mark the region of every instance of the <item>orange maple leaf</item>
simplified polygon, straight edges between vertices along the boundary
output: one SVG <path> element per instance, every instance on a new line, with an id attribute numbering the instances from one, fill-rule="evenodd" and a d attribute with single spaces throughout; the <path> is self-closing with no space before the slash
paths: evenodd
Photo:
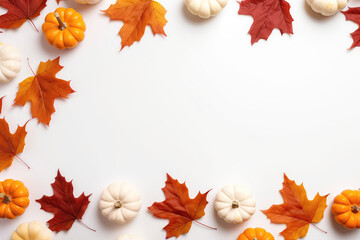
<path id="1" fill-rule="evenodd" d="M 205 214 L 204 210 L 208 202 L 207 202 L 206 198 L 209 191 L 204 194 L 198 193 L 194 199 L 189 198 L 188 188 L 187 188 L 185 183 L 181 184 L 176 180 L 174 180 L 171 176 L 167 174 L 167 179 L 165 187 L 162 189 L 165 195 L 166 199 L 162 202 L 155 202 L 152 206 L 148 208 L 152 213 L 156 217 L 165 219 L 169 219 L 169 224 L 163 228 L 168 232 L 166 238 L 179 237 L 181 234 L 188 233 L 192 225 L 192 221 L 196 222 L 207 227 L 209 227 L 195 220 L 204 216 Z"/>
<path id="2" fill-rule="evenodd" d="M 53 60 L 49 60 L 46 62 L 40 62 L 37 72 L 33 77 L 29 77 L 19 84 L 19 89 L 16 96 L 15 100 L 14 105 L 19 105 L 24 106 L 28 100 L 31 102 L 31 110 L 33 118 L 38 118 L 38 121 L 49 125 L 51 119 L 51 115 L 55 112 L 54 103 L 55 98 L 67 98 L 68 94 L 75 92 L 70 86 L 70 81 L 59 79 L 55 76 L 63 67 L 59 65 L 59 61 L 60 57 Z"/>
<path id="3" fill-rule="evenodd" d="M 18 127 L 15 133 L 13 134 L 10 133 L 9 126 L 5 119 L 3 118 L 4 119 L 0 119 L 0 172 L 7 168 L 11 166 L 13 161 L 13 158 L 23 151 L 25 144 L 25 138 L 27 134 L 26 129 L 25 131 L 26 125 L 26 124 L 22 127 L 18 126 Z"/>
<path id="4" fill-rule="evenodd" d="M 280 205 L 273 205 L 267 210 L 261 211 L 274 223 L 282 223 L 287 225 L 286 229 L 280 233 L 285 237 L 285 240 L 295 240 L 302 237 L 305 237 L 309 228 L 309 223 L 315 226 L 314 223 L 318 223 L 324 216 L 324 211 L 327 206 L 326 201 L 328 195 L 324 196 L 320 196 L 318 192 L 313 200 L 309 200 L 305 189 L 302 184 L 297 186 L 295 182 L 291 180 L 284 174 L 283 188 L 280 192 L 284 200 L 284 203 Z"/>
<path id="5" fill-rule="evenodd" d="M 120 20 L 124 22 L 124 24 L 121 29 L 119 33 L 122 40 L 121 44 L 122 44 L 121 50 L 126 46 L 130 46 L 136 41 L 140 41 L 144 34 L 146 26 L 148 25 L 151 27 L 153 34 L 160 34 L 166 36 L 164 31 L 164 27 L 168 21 L 165 18 L 166 10 L 161 4 L 155 1 L 149 0 L 118 0 L 115 4 L 110 5 L 108 9 L 104 11 L 110 18 L 110 20 Z"/>

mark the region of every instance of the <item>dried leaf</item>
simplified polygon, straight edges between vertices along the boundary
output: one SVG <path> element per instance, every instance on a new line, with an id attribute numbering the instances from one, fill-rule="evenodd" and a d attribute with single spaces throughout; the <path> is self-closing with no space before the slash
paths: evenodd
<path id="1" fill-rule="evenodd" d="M 55 98 L 66 98 L 69 94 L 74 92 L 70 85 L 70 81 L 59 79 L 55 76 L 63 67 L 59 65 L 59 61 L 60 57 L 53 60 L 49 60 L 46 62 L 41 62 L 35 76 L 29 77 L 19 84 L 19 89 L 15 100 L 14 105 L 19 105 L 24 106 L 28 100 L 31 102 L 31 110 L 33 118 L 38 118 L 38 121 L 49 125 L 51 119 L 51 115 L 55 112 L 54 103 Z"/>
<path id="2" fill-rule="evenodd" d="M 15 133 L 13 134 L 10 133 L 9 126 L 5 119 L 3 118 L 4 119 L 0 119 L 0 172 L 7 168 L 11 166 L 14 158 L 16 156 L 23 151 L 25 144 L 25 138 L 27 134 L 26 129 L 25 131 L 26 125 L 26 124 L 22 127 L 18 126 L 18 127 Z"/>
<path id="3" fill-rule="evenodd" d="M 246 0 L 239 2 L 240 8 L 237 14 L 245 15 L 249 15 L 253 17 L 254 21 L 248 33 L 251 35 L 251 44 L 253 44 L 261 39 L 267 40 L 274 28 L 278 28 L 280 30 L 281 34 L 286 33 L 293 34 L 293 30 L 292 25 L 293 19 L 290 13 L 290 7 L 289 3 L 284 0 Z"/>
<path id="4" fill-rule="evenodd" d="M 280 234 L 284 236 L 285 240 L 295 240 L 306 236 L 309 228 L 309 223 L 315 226 L 314 223 L 318 223 L 324 216 L 324 211 L 327 206 L 326 204 L 327 196 L 320 196 L 318 192 L 314 199 L 310 201 L 307 196 L 306 191 L 302 184 L 297 186 L 295 182 L 291 180 L 284 174 L 283 188 L 280 192 L 284 200 L 284 203 L 280 205 L 273 205 L 267 210 L 262 211 L 273 223 L 286 224 L 286 229 Z"/>
<path id="5" fill-rule="evenodd" d="M 194 221 L 204 216 L 205 214 L 204 210 L 208 202 L 207 202 L 206 198 L 209 191 L 204 194 L 199 193 L 193 200 L 189 198 L 188 188 L 186 187 L 185 183 L 181 184 L 176 180 L 174 180 L 171 176 L 167 174 L 167 179 L 165 187 L 162 189 L 165 195 L 166 199 L 162 202 L 155 202 L 152 206 L 148 208 L 152 213 L 156 217 L 165 219 L 169 219 L 169 224 L 163 228 L 168 232 L 166 238 L 179 237 L 181 234 L 188 233 L 192 225 L 192 221 Z"/>
<path id="6" fill-rule="evenodd" d="M 4 96 L 0 98 L 0 115 L 2 113 L 2 109 L 3 101 Z"/>
<path id="7" fill-rule="evenodd" d="M 342 11 L 342 12 L 345 16 L 347 21 L 352 21 L 358 25 L 360 25 L 360 7 L 356 7 L 354 8 L 348 7 L 350 8 L 346 11 Z M 351 35 L 353 39 L 353 43 L 349 49 L 352 49 L 356 47 L 360 46 L 360 27 L 358 27 Z"/>
<path id="8" fill-rule="evenodd" d="M 166 11 L 164 7 L 159 3 L 155 1 L 149 0 L 117 0 L 116 3 L 111 5 L 108 9 L 104 11 L 110 18 L 110 20 L 120 20 L 124 22 L 124 24 L 121 29 L 119 33 L 121 37 L 122 41 L 122 49 L 126 46 L 130 46 L 136 41 L 140 41 L 143 36 L 145 31 L 146 25 L 150 26 L 154 35 L 158 34 L 166 36 L 164 29 L 163 29 L 167 22 L 165 18 Z"/>
<path id="9" fill-rule="evenodd" d="M 40 15 L 40 13 L 46 6 L 47 0 L 0 0 L 0 6 L 6 9 L 9 9 L 7 13 L 0 16 L 0 28 L 4 28 L 8 29 L 13 28 L 19 28 L 25 21 L 29 20 L 34 26 L 36 28 L 32 20 L 34 18 Z"/>
<path id="10" fill-rule="evenodd" d="M 51 184 L 54 192 L 53 196 L 43 196 L 41 199 L 35 200 L 41 204 L 41 209 L 47 212 L 54 213 L 54 217 L 46 223 L 50 224 L 49 225 L 49 229 L 56 232 L 64 231 L 68 231 L 76 220 L 83 225 L 85 224 L 81 220 L 90 202 L 89 198 L 91 194 L 87 196 L 83 193 L 77 198 L 74 197 L 73 192 L 73 188 L 72 181 L 68 182 L 66 180 L 60 173 L 59 169 L 54 183 Z"/>

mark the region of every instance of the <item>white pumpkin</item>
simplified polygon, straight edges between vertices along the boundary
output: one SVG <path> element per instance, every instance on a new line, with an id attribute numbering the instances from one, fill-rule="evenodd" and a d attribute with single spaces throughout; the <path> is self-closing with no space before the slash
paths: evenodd
<path id="1" fill-rule="evenodd" d="M 118 240 L 142 240 L 144 239 L 136 235 L 128 234 L 124 234 L 122 235 L 121 235 L 117 238 L 115 239 Z"/>
<path id="2" fill-rule="evenodd" d="M 20 70 L 21 66 L 21 56 L 18 50 L 14 47 L 10 45 L 0 43 L 0 82 L 7 82 L 16 77 L 18 74 Z"/>
<path id="3" fill-rule="evenodd" d="M 241 223 L 247 220 L 255 213 L 255 209 L 256 203 L 254 198 L 251 192 L 244 188 L 238 185 L 229 185 L 222 188 L 222 189 L 216 196 L 215 204 L 215 208 L 220 218 L 224 219 L 225 222 L 234 224 Z"/>
<path id="4" fill-rule="evenodd" d="M 307 0 L 307 2 L 310 6 L 312 9 L 312 10 L 325 16 L 329 16 L 333 15 L 339 11 L 345 8 L 348 2 L 348 0 Z"/>
<path id="5" fill-rule="evenodd" d="M 100 1 L 102 0 L 74 0 L 78 3 L 83 4 L 94 4 L 99 2 Z"/>
<path id="6" fill-rule="evenodd" d="M 104 217 L 106 217 L 109 221 L 121 224 L 123 224 L 135 218 L 141 208 L 141 200 L 140 196 L 138 192 L 134 187 L 129 184 L 125 183 L 113 183 L 104 190 L 101 194 L 99 203 L 99 207 Z"/>
<path id="7" fill-rule="evenodd" d="M 32 221 L 34 222 L 25 223 L 21 224 L 14 232 L 11 237 L 11 240 L 53 240 L 53 234 L 51 230 L 49 230 L 45 224 L 37 221 Z"/>
<path id="8" fill-rule="evenodd" d="M 189 11 L 193 14 L 198 16 L 202 18 L 208 18 L 217 14 L 227 5 L 228 0 L 184 0 L 187 7 Z"/>

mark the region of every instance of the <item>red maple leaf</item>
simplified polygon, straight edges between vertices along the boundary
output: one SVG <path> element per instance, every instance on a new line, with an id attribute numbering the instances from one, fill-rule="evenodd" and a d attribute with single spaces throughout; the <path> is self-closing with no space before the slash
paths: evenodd
<path id="1" fill-rule="evenodd" d="M 36 30 L 36 27 L 32 21 L 32 19 L 40 15 L 40 13 L 46 6 L 47 0 L 0 0 L 0 6 L 6 9 L 9 9 L 7 13 L 0 16 L 0 28 L 4 28 L 8 29 L 13 28 L 19 28 L 25 21 L 29 20 L 33 25 Z"/>
<path id="2" fill-rule="evenodd" d="M 88 228 L 94 231 L 96 231 L 86 226 L 81 220 L 90 202 L 89 198 L 91 194 L 87 196 L 83 193 L 77 198 L 74 197 L 73 192 L 73 188 L 72 181 L 68 182 L 66 180 L 60 173 L 59 169 L 54 183 L 51 184 L 54 192 L 54 196 L 43 196 L 41 199 L 35 200 L 41 204 L 41 209 L 47 212 L 54 213 L 54 217 L 46 223 L 50 224 L 49 225 L 49 229 L 56 232 L 64 231 L 68 231 L 72 226 L 75 221 L 77 221 Z"/>
<path id="3" fill-rule="evenodd" d="M 347 21 L 352 21 L 357 24 L 360 25 L 360 7 L 356 7 L 354 8 L 350 8 L 346 11 L 342 11 L 342 12 L 345 16 Z M 353 43 L 349 49 L 349 50 L 354 48 L 360 46 L 360 27 L 358 27 L 351 35 L 353 39 Z"/>
<path id="4" fill-rule="evenodd" d="M 192 221 L 196 222 L 207 227 L 209 227 L 203 224 L 195 221 L 205 215 L 204 210 L 208 202 L 207 202 L 206 198 L 209 191 L 204 194 L 199 193 L 193 200 L 189 198 L 188 188 L 186 187 L 185 183 L 181 184 L 176 180 L 174 180 L 171 176 L 167 174 L 167 179 L 165 187 L 162 189 L 165 195 L 166 199 L 162 202 L 155 202 L 152 206 L 148 208 L 152 213 L 156 217 L 165 219 L 169 219 L 169 224 L 163 228 L 168 232 L 166 238 L 177 237 L 184 233 L 188 233 L 192 225 Z"/>
<path id="5" fill-rule="evenodd" d="M 292 25 L 293 19 L 290 13 L 290 7 L 289 3 L 284 0 L 246 0 L 239 2 L 240 8 L 238 14 L 245 15 L 249 15 L 253 17 L 254 21 L 248 33 L 251 35 L 251 44 L 253 44 L 261 39 L 267 40 L 274 28 L 278 28 L 282 34 L 286 33 L 293 34 L 293 30 Z"/>

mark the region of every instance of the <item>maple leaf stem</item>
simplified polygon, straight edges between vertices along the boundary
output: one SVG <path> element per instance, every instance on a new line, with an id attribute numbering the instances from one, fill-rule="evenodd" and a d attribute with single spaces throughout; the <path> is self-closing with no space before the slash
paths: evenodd
<path id="1" fill-rule="evenodd" d="M 30 64 L 29 58 L 27 58 L 28 67 L 29 67 L 34 76 L 36 76 L 36 75 L 33 70 Z"/>
<path id="2" fill-rule="evenodd" d="M 217 228 L 214 228 L 204 224 L 195 220 L 193 220 L 195 223 L 196 221 L 196 223 L 211 229 L 213 230 L 217 230 Z"/>
<path id="3" fill-rule="evenodd" d="M 91 228 L 88 226 L 83 222 L 79 219 L 76 219 L 80 224 L 92 231 L 96 232 L 96 230 L 92 228 Z"/>
<path id="4" fill-rule="evenodd" d="M 21 159 L 18 155 L 15 155 L 17 159 L 21 161 L 29 170 L 30 168 L 31 167 L 27 164 L 26 163 L 26 162 Z"/>
<path id="5" fill-rule="evenodd" d="M 38 28 L 36 26 L 33 21 L 29 18 L 30 19 L 28 19 L 33 26 L 37 32 L 39 32 Z"/>
<path id="6" fill-rule="evenodd" d="M 318 227 L 313 223 L 310 224 L 312 225 L 317 229 L 326 234 L 327 234 L 327 232 L 323 230 Z"/>

